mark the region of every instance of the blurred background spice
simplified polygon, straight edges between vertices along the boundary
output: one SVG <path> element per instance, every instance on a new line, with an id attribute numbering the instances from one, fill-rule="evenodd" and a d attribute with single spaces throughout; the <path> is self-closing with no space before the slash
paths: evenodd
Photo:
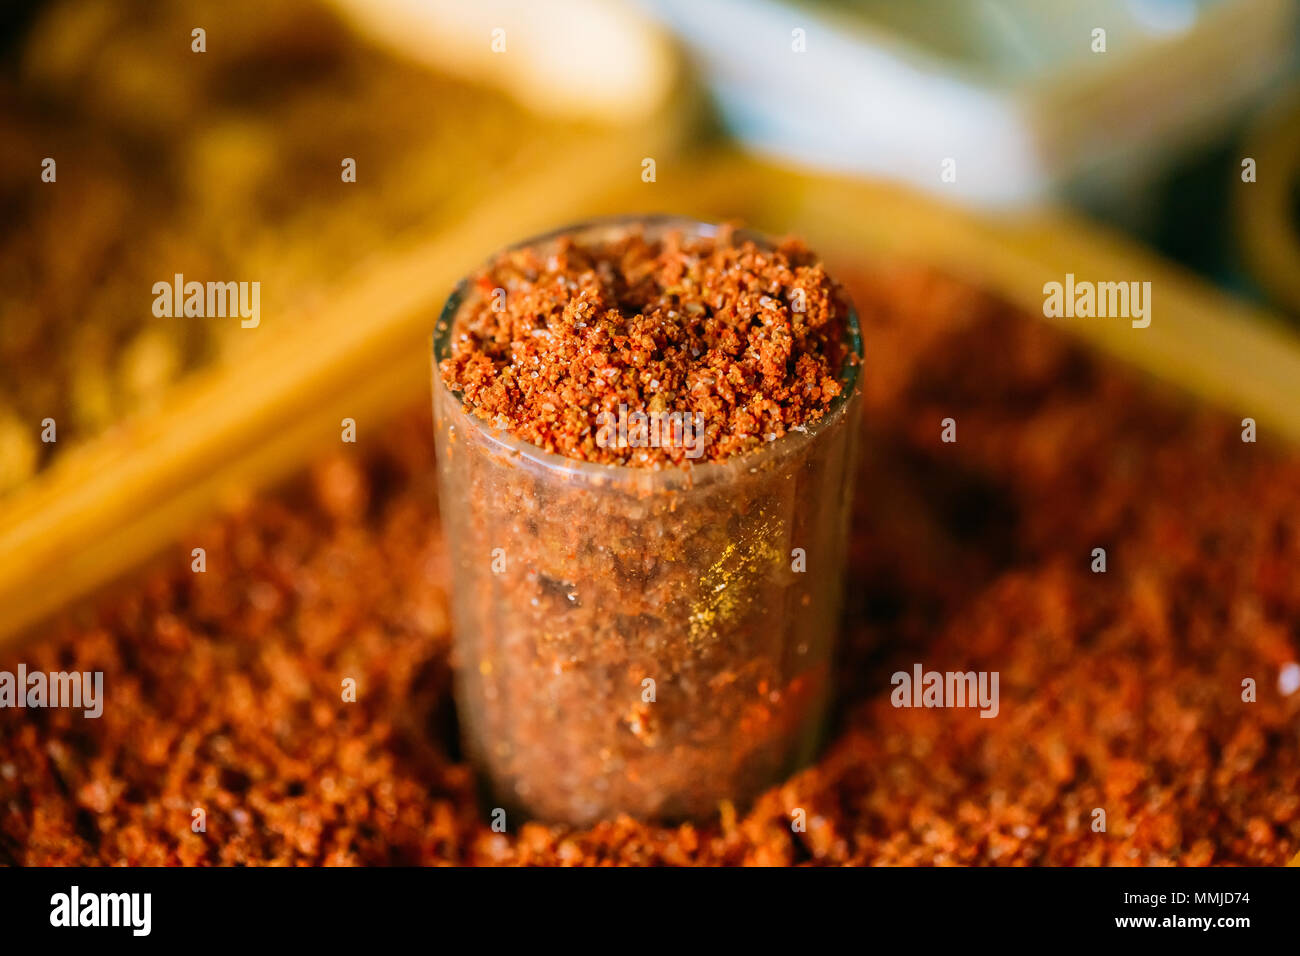
<path id="1" fill-rule="evenodd" d="M 265 291 L 261 309 L 281 327 L 287 319 L 306 324 L 336 278 L 417 228 L 445 221 L 469 198 L 536 157 L 536 145 L 565 137 L 564 125 L 544 124 L 501 95 L 387 55 L 353 36 L 332 9 L 314 1 L 146 4 L 125 1 L 52 3 L 40 10 L 6 78 L 8 109 L 0 112 L 6 146 L 0 178 L 3 205 L 0 349 L 0 440 L 12 445 L 0 493 L 10 490 L 58 453 L 102 432 L 119 419 L 155 407 L 186 371 L 261 345 L 234 321 L 158 320 L 141 291 L 178 273 L 202 280 L 254 277 Z M 42 443 L 30 428 L 21 443 L 14 422 L 58 421 L 59 443 Z M 32 189 L 31 162 L 56 158 L 57 188 Z M 356 159 L 365 188 L 340 189 L 343 157 Z M 195 55 L 184 38 L 200 23 L 213 38 L 208 52 Z"/>

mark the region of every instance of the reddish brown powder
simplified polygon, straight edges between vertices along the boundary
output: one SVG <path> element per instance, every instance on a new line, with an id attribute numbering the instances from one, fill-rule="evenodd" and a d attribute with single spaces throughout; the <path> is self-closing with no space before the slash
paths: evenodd
<path id="1" fill-rule="evenodd" d="M 322 463 L 297 484 L 186 534 L 174 553 L 88 612 L 66 615 L 27 649 L 0 653 L 0 667 L 103 668 L 108 702 L 98 722 L 64 711 L 0 711 L 0 863 L 703 863 L 1282 864 L 1300 849 L 1300 694 L 1279 693 L 1279 668 L 1300 658 L 1300 454 L 1272 444 L 1243 444 L 1233 417 L 1190 407 L 1123 370 L 1101 364 L 1036 318 L 1019 315 L 962 284 L 910 269 L 876 274 L 850 284 L 866 335 L 866 421 L 835 732 L 819 763 L 764 794 L 744 816 L 725 807 L 705 826 L 655 827 L 622 820 L 580 829 L 534 825 L 494 834 L 475 806 L 469 772 L 457 753 L 449 694 L 450 636 L 443 595 L 428 582 L 445 579 L 434 507 L 431 428 L 424 402 L 369 445 Z M 918 661 L 933 669 L 999 669 L 1002 711 L 990 721 L 971 711 L 891 708 L 889 675 Z M 208 574 L 189 572 L 189 547 L 208 547 Z M 939 443 L 939 420 L 957 418 L 958 443 Z M 1107 547 L 1108 573 L 1090 572 L 1090 550 Z M 344 676 L 358 679 L 357 703 L 339 700 Z M 207 833 L 191 832 L 192 808 L 207 808 Z M 1096 807 L 1107 810 L 1107 833 L 1089 829 Z M 1240 699 L 1245 677 L 1259 684 L 1255 704 Z M 790 829 L 794 809 L 807 811 L 807 832 Z"/>
<path id="2" fill-rule="evenodd" d="M 535 441 L 602 461 L 657 465 L 685 456 L 707 461 L 701 469 L 576 467 L 510 451 L 439 382 L 433 396 L 441 495 L 451 565 L 458 710 L 466 744 L 492 803 L 516 816 L 582 825 L 624 813 L 645 820 L 708 820 L 724 798 L 741 807 L 813 757 L 826 708 L 839 615 L 860 400 L 822 376 L 845 346 L 843 302 L 818 267 L 790 267 L 803 251 L 765 253 L 755 244 L 683 236 L 651 223 L 601 223 L 499 258 L 483 284 L 500 282 L 514 304 L 497 314 L 480 299 L 454 296 L 433 340 L 454 385 L 462 359 L 485 374 L 467 390 L 478 412 Z M 721 463 L 707 462 L 760 445 L 752 410 L 770 419 L 761 449 Z M 444 357 L 453 341 L 461 359 Z"/>
<path id="3" fill-rule="evenodd" d="M 842 389 L 838 378 L 845 355 L 847 303 L 814 255 L 792 239 L 769 251 L 723 227 L 716 238 L 685 237 L 677 232 L 655 240 L 638 233 L 598 243 L 562 238 L 553 250 L 526 249 L 504 252 L 473 278 L 470 301 L 454 327 L 451 354 L 440 367 L 445 384 L 476 414 L 530 443 L 571 459 L 644 466 L 685 460 L 682 443 L 621 448 L 599 438 L 601 412 L 617 415 L 620 405 L 634 412 L 696 414 L 705 422 L 704 460 L 717 460 L 748 451 L 822 415 Z"/>

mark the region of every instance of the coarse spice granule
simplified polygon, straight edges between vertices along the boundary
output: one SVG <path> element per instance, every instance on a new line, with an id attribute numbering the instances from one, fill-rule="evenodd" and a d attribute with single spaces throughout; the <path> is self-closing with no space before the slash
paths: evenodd
<path id="1" fill-rule="evenodd" d="M 672 231 L 659 238 L 637 232 L 596 242 L 566 236 L 545 251 L 530 247 L 504 251 L 472 278 L 477 295 L 461 311 L 452 332 L 450 355 L 440 363 L 443 381 L 474 414 L 545 451 L 584 461 L 639 466 L 685 462 L 689 451 L 681 441 L 620 446 L 600 437 L 600 415 L 617 416 L 620 406 L 637 413 L 700 415 L 705 429 L 702 460 L 717 461 L 749 451 L 823 415 L 841 391 L 841 365 L 850 358 L 845 341 L 849 304 L 815 256 L 798 241 L 791 238 L 768 250 L 724 225 L 715 237 Z"/>
<path id="2" fill-rule="evenodd" d="M 0 861 L 15 863 L 668 863 L 1283 864 L 1300 849 L 1300 694 L 1281 694 L 1278 670 L 1300 656 L 1300 455 L 1279 445 L 1242 443 L 1239 424 L 1094 358 L 1055 329 L 927 269 L 881 266 L 848 282 L 866 338 L 865 423 L 834 735 L 817 763 L 766 792 L 745 815 L 723 805 L 707 824 L 660 827 L 622 819 L 581 828 L 532 824 L 494 834 L 475 803 L 470 772 L 458 755 L 449 690 L 451 644 L 438 539 L 430 422 L 423 403 L 354 454 L 331 457 L 283 492 L 257 498 L 188 534 L 175 553 L 87 610 L 67 613 L 27 647 L 0 653 L 0 667 L 105 670 L 105 716 L 93 721 L 67 711 L 0 710 Z M 920 660 L 928 669 L 1001 671 L 1001 714 L 987 721 L 971 710 L 891 708 L 889 675 Z M 208 573 L 191 574 L 188 550 L 196 540 L 208 547 Z M 958 443 L 939 443 L 939 420 L 958 419 Z M 1090 572 L 1092 548 L 1107 548 L 1108 572 Z M 357 703 L 341 702 L 340 681 L 357 678 Z M 192 808 L 207 808 L 207 833 L 191 832 Z M 1107 833 L 1091 831 L 1092 809 L 1106 809 Z M 1257 681 L 1258 701 L 1242 702 L 1243 679 Z M 807 811 L 807 832 L 791 830 L 794 809 Z"/>

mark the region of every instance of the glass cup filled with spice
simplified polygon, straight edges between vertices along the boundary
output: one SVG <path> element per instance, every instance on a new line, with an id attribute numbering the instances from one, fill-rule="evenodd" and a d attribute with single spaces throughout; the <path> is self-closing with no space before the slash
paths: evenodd
<path id="1" fill-rule="evenodd" d="M 727 800 L 739 808 L 813 755 L 826 707 L 841 597 L 859 416 L 860 338 L 855 314 L 842 291 L 805 247 L 714 224 L 667 217 L 603 219 L 561 229 L 506 249 L 455 288 L 435 327 L 433 389 L 441 515 L 450 554 L 457 697 L 463 737 L 495 807 L 550 821 L 584 824 L 621 813 L 658 820 L 704 819 Z"/>

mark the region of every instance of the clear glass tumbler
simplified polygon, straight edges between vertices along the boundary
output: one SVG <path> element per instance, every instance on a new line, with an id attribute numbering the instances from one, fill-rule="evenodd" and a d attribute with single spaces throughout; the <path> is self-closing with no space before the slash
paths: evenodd
<path id="1" fill-rule="evenodd" d="M 464 741 L 495 807 L 550 821 L 585 824 L 622 813 L 645 819 L 676 820 L 708 817 L 727 799 L 739 808 L 813 756 L 827 704 L 833 646 L 838 626 L 860 410 L 857 361 L 844 363 L 844 392 L 824 417 L 756 451 L 718 463 L 656 469 L 588 463 L 553 455 L 495 429 L 466 411 L 438 375 L 458 312 L 478 291 L 467 279 L 456 288 L 440 316 L 433 337 L 433 393 L 442 525 L 450 556 L 458 708 Z M 573 226 L 519 244 L 544 249 L 562 235 L 593 242 L 635 227 L 651 238 L 672 230 L 712 236 L 715 225 L 672 218 L 602 220 Z M 850 309 L 849 334 L 853 355 L 862 354 L 856 316 Z"/>

